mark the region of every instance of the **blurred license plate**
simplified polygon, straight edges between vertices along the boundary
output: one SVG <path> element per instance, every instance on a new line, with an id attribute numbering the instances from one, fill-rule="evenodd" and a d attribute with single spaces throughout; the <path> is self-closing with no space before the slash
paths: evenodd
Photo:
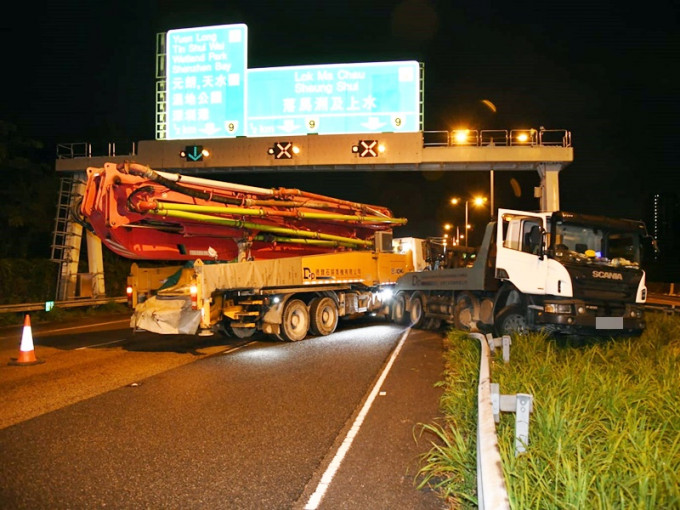
<path id="1" fill-rule="evenodd" d="M 596 329 L 623 329 L 623 317 L 596 317 Z"/>

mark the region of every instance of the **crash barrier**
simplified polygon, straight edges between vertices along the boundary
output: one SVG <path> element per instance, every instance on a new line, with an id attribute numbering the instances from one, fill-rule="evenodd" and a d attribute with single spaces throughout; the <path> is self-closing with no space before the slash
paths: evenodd
<path id="1" fill-rule="evenodd" d="M 644 307 L 646 311 L 659 312 L 665 315 L 669 316 L 673 316 L 680 313 L 680 307 L 673 305 L 658 305 L 648 304 Z"/>
<path id="2" fill-rule="evenodd" d="M 533 398 L 530 394 L 501 395 L 498 383 L 491 383 L 490 365 L 491 355 L 497 347 L 501 347 L 504 364 L 509 362 L 511 339 L 507 335 L 500 338 L 495 338 L 489 334 L 485 336 L 479 333 L 468 333 L 480 342 L 481 349 L 478 390 L 477 460 L 477 481 L 478 505 L 480 509 L 509 509 L 510 507 L 496 432 L 496 425 L 500 420 L 500 412 L 516 412 L 515 454 L 518 455 L 525 450 L 529 437 L 529 415 L 532 410 Z"/>
<path id="3" fill-rule="evenodd" d="M 500 412 L 514 412 L 516 420 L 515 433 L 515 454 L 516 456 L 525 451 L 529 440 L 529 415 L 532 411 L 533 399 L 532 394 L 527 394 L 505 395 L 500 393 L 500 387 L 498 383 L 491 383 L 491 397 L 495 424 L 500 422 Z M 496 347 L 502 347 L 502 355 L 504 363 L 509 363 L 510 357 L 511 336 L 505 335 L 500 338 L 494 338 L 491 334 L 487 334 L 486 337 L 490 352 L 493 353 Z"/>
<path id="4" fill-rule="evenodd" d="M 107 304 L 112 302 L 119 303 L 123 303 L 127 302 L 127 297 L 108 297 L 102 298 L 82 299 L 63 301 L 49 301 L 33 303 L 27 303 L 0 305 L 0 313 L 14 313 L 34 311 L 49 311 L 54 308 L 69 308 L 95 306 Z"/>

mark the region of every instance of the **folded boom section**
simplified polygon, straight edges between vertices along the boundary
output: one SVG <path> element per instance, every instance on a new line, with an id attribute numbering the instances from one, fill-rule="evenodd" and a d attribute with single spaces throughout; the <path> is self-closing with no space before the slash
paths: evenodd
<path id="1" fill-rule="evenodd" d="M 279 188 L 268 189 L 162 172 L 134 163 L 116 164 L 108 163 L 102 168 L 88 168 L 86 189 L 79 211 L 106 246 L 119 255 L 132 259 L 163 260 L 257 260 L 343 251 L 372 249 L 376 231 L 388 231 L 407 222 L 402 218 L 394 218 L 386 207 L 357 203 L 294 189 Z"/>

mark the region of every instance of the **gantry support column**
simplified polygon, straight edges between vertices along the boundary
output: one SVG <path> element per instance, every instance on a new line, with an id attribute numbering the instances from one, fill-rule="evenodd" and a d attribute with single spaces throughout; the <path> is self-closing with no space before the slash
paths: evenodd
<path id="1" fill-rule="evenodd" d="M 66 232 L 64 240 L 63 255 L 59 268 L 59 284 L 56 298 L 58 301 L 65 300 L 71 300 L 75 298 L 77 287 L 77 278 L 83 227 L 78 223 L 69 219 L 66 223 Z M 75 192 L 78 184 L 74 183 L 73 188 Z"/>
<path id="2" fill-rule="evenodd" d="M 97 237 L 94 233 L 88 230 L 86 236 L 86 241 L 88 257 L 88 266 L 89 272 L 92 276 L 92 289 L 93 297 L 101 297 L 105 296 L 105 284 L 103 259 L 102 244 L 101 239 Z"/>
<path id="3" fill-rule="evenodd" d="M 548 163 L 542 163 L 538 165 L 538 171 L 541 181 L 539 191 L 541 211 L 557 211 L 560 209 L 559 190 L 559 172 L 562 167 L 560 164 Z"/>
<path id="4" fill-rule="evenodd" d="M 79 297 L 78 286 L 78 270 L 82 246 L 83 226 L 72 218 L 72 213 L 83 194 L 86 186 L 83 180 L 76 178 L 71 186 L 68 206 L 62 219 L 64 227 L 62 253 L 60 261 L 58 284 L 56 300 L 72 300 Z M 86 242 L 88 261 L 88 266 L 91 282 L 92 297 L 105 297 L 105 288 L 102 244 L 100 239 L 91 232 L 86 231 Z"/>

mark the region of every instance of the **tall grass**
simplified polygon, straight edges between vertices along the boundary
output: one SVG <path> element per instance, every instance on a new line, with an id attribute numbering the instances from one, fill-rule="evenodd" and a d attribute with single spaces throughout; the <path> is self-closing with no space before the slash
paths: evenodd
<path id="1" fill-rule="evenodd" d="M 445 379 L 440 383 L 445 389 L 440 403 L 446 420 L 443 424 L 428 424 L 422 426 L 421 432 L 435 437 L 432 448 L 423 458 L 418 477 L 418 488 L 429 486 L 439 491 L 443 498 L 449 502 L 452 508 L 477 508 L 476 483 L 477 377 L 481 350 L 478 341 L 469 338 L 464 332 L 454 330 L 450 332 L 446 340 Z"/>
<path id="2" fill-rule="evenodd" d="M 504 471 L 512 508 L 578 509 L 587 508 L 680 508 L 680 404 L 678 397 L 680 386 L 680 318 L 653 314 L 648 316 L 648 328 L 640 338 L 593 340 L 582 346 L 561 343 L 537 334 L 513 337 L 510 365 L 496 360 L 492 367 L 492 381 L 500 383 L 502 393 L 531 393 L 535 400 L 530 422 L 530 436 L 527 453 L 514 457 L 514 414 L 503 414 L 497 428 Z M 428 426 L 428 431 L 437 433 L 438 443 L 423 460 L 419 483 L 438 486 L 455 507 L 470 508 L 476 496 L 468 482 L 476 476 L 474 469 L 476 417 L 469 419 L 475 412 L 476 400 L 471 400 L 469 393 L 476 393 L 479 349 L 476 340 L 468 339 L 459 332 L 452 332 L 449 337 L 445 394 L 441 402 L 447 419 L 443 426 Z M 470 439 L 464 448 L 456 448 L 458 436 Z M 456 477 L 447 477 L 447 473 L 456 473 Z"/>

